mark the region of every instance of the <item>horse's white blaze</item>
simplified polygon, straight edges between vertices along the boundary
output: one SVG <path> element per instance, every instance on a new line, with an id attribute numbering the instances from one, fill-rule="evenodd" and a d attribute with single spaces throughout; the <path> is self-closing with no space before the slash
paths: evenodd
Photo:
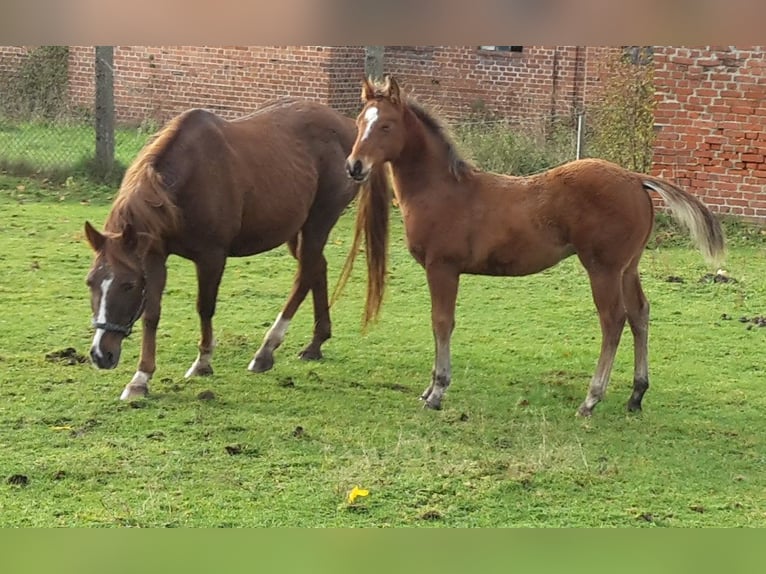
<path id="1" fill-rule="evenodd" d="M 366 123 L 364 132 L 360 141 L 366 140 L 369 136 L 374 125 L 378 119 L 379 113 L 377 106 L 371 106 L 366 109 L 364 116 L 364 119 Z"/>
<path id="2" fill-rule="evenodd" d="M 101 281 L 101 294 L 98 314 L 96 318 L 96 323 L 106 323 L 106 302 L 109 289 L 113 281 L 113 277 L 109 277 Z M 100 341 L 106 331 L 104 329 L 98 328 L 95 333 L 92 346 L 97 356 L 102 358 L 102 353 L 100 347 Z"/>

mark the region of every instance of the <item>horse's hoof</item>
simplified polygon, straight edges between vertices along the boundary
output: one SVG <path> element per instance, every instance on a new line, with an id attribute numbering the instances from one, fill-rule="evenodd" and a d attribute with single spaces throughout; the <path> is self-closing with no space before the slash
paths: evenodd
<path id="1" fill-rule="evenodd" d="M 130 384 L 125 387 L 120 397 L 120 400 L 129 401 L 143 398 L 147 396 L 149 391 L 147 385 L 132 385 Z"/>
<path id="2" fill-rule="evenodd" d="M 193 365 L 185 374 L 185 378 L 191 378 L 197 376 L 201 377 L 208 376 L 212 375 L 214 371 L 210 365 L 202 366 Z"/>
<path id="3" fill-rule="evenodd" d="M 299 353 L 299 359 L 306 361 L 310 361 L 319 360 L 323 358 L 323 356 L 320 350 L 315 350 L 307 348 Z"/>
<path id="4" fill-rule="evenodd" d="M 274 362 L 273 357 L 256 357 L 249 363 L 248 370 L 255 373 L 260 373 L 265 372 L 273 368 Z"/>

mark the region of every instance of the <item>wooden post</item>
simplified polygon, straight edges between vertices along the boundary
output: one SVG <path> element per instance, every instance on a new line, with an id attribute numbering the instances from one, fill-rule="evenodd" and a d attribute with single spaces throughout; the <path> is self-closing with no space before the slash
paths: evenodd
<path id="1" fill-rule="evenodd" d="M 365 76 L 376 81 L 382 80 L 384 68 L 384 46 L 365 46 Z"/>
<path id="2" fill-rule="evenodd" d="M 99 174 L 105 176 L 111 173 L 114 163 L 115 144 L 114 137 L 114 85 L 113 62 L 113 46 L 95 46 L 95 77 L 96 89 L 95 100 L 96 168 Z"/>

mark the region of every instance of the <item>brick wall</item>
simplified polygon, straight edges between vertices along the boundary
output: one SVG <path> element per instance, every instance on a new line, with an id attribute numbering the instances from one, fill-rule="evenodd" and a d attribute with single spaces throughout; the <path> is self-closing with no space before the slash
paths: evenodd
<path id="1" fill-rule="evenodd" d="M 271 98 L 288 95 L 314 98 L 349 114 L 355 114 L 359 108 L 360 83 L 364 73 L 364 49 L 360 47 L 295 46 L 291 47 L 115 47 L 115 96 L 118 121 L 164 120 L 190 107 L 207 107 L 227 117 L 239 116 Z M 553 115 L 570 115 L 585 104 L 599 82 L 598 59 L 611 49 L 583 47 L 525 47 L 522 53 L 484 51 L 475 46 L 388 46 L 385 53 L 385 71 L 396 75 L 407 90 L 420 100 L 435 107 L 448 120 L 462 119 L 480 112 L 499 116 L 521 124 L 539 126 Z M 72 47 L 70 59 L 70 95 L 73 102 L 83 106 L 93 106 L 93 47 Z"/>
<path id="2" fill-rule="evenodd" d="M 386 46 L 385 61 L 386 71 L 396 74 L 411 93 L 420 100 L 435 107 L 446 118 L 452 120 L 462 119 L 480 113 L 489 113 L 529 127 L 539 126 L 554 116 L 570 116 L 596 97 L 600 77 L 601 61 L 615 49 L 567 46 L 525 46 L 522 52 L 505 52 L 481 50 L 474 46 Z"/>
<path id="3" fill-rule="evenodd" d="M 653 159 L 653 173 L 676 181 L 720 213 L 738 215 L 751 220 L 766 221 L 766 53 L 762 47 L 706 47 L 696 48 L 655 47 L 656 126 L 658 130 Z"/>
<path id="4" fill-rule="evenodd" d="M 278 97 L 293 96 L 317 100 L 344 109 L 357 100 L 356 90 L 338 83 L 339 75 L 347 74 L 363 75 L 363 49 L 351 47 L 338 48 L 317 46 L 285 47 L 197 47 L 193 46 L 161 47 L 119 46 L 114 52 L 116 119 L 121 122 L 139 122 L 147 119 L 162 122 L 191 107 L 204 107 L 230 118 L 248 113 L 265 101 Z M 71 47 L 70 52 L 70 98 L 76 105 L 92 106 L 94 95 L 94 47 Z"/>

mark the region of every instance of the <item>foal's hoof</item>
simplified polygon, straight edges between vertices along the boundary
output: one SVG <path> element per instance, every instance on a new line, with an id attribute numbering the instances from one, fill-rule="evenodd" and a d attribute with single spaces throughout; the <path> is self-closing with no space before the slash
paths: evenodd
<path id="1" fill-rule="evenodd" d="M 273 368 L 274 362 L 273 356 L 257 356 L 249 363 L 248 370 L 255 373 L 260 373 L 265 372 Z"/>
<path id="2" fill-rule="evenodd" d="M 423 407 L 427 409 L 436 410 L 441 410 L 441 401 L 432 401 L 432 400 L 421 397 L 421 399 L 423 402 Z"/>
<path id="3" fill-rule="evenodd" d="M 123 391 L 119 400 L 128 401 L 144 398 L 148 395 L 148 386 L 144 385 L 128 384 Z"/>
<path id="4" fill-rule="evenodd" d="M 577 416 L 588 418 L 592 416 L 592 407 L 588 407 L 584 404 L 582 404 L 578 409 L 576 413 Z"/>
<path id="5" fill-rule="evenodd" d="M 636 413 L 640 413 L 642 411 L 642 407 L 641 402 L 635 402 L 631 400 L 630 399 L 627 403 L 626 407 L 628 412 Z"/>
<path id="6" fill-rule="evenodd" d="M 308 361 L 319 360 L 323 358 L 321 350 L 315 350 L 309 347 L 300 352 L 299 356 L 301 360 Z"/>

